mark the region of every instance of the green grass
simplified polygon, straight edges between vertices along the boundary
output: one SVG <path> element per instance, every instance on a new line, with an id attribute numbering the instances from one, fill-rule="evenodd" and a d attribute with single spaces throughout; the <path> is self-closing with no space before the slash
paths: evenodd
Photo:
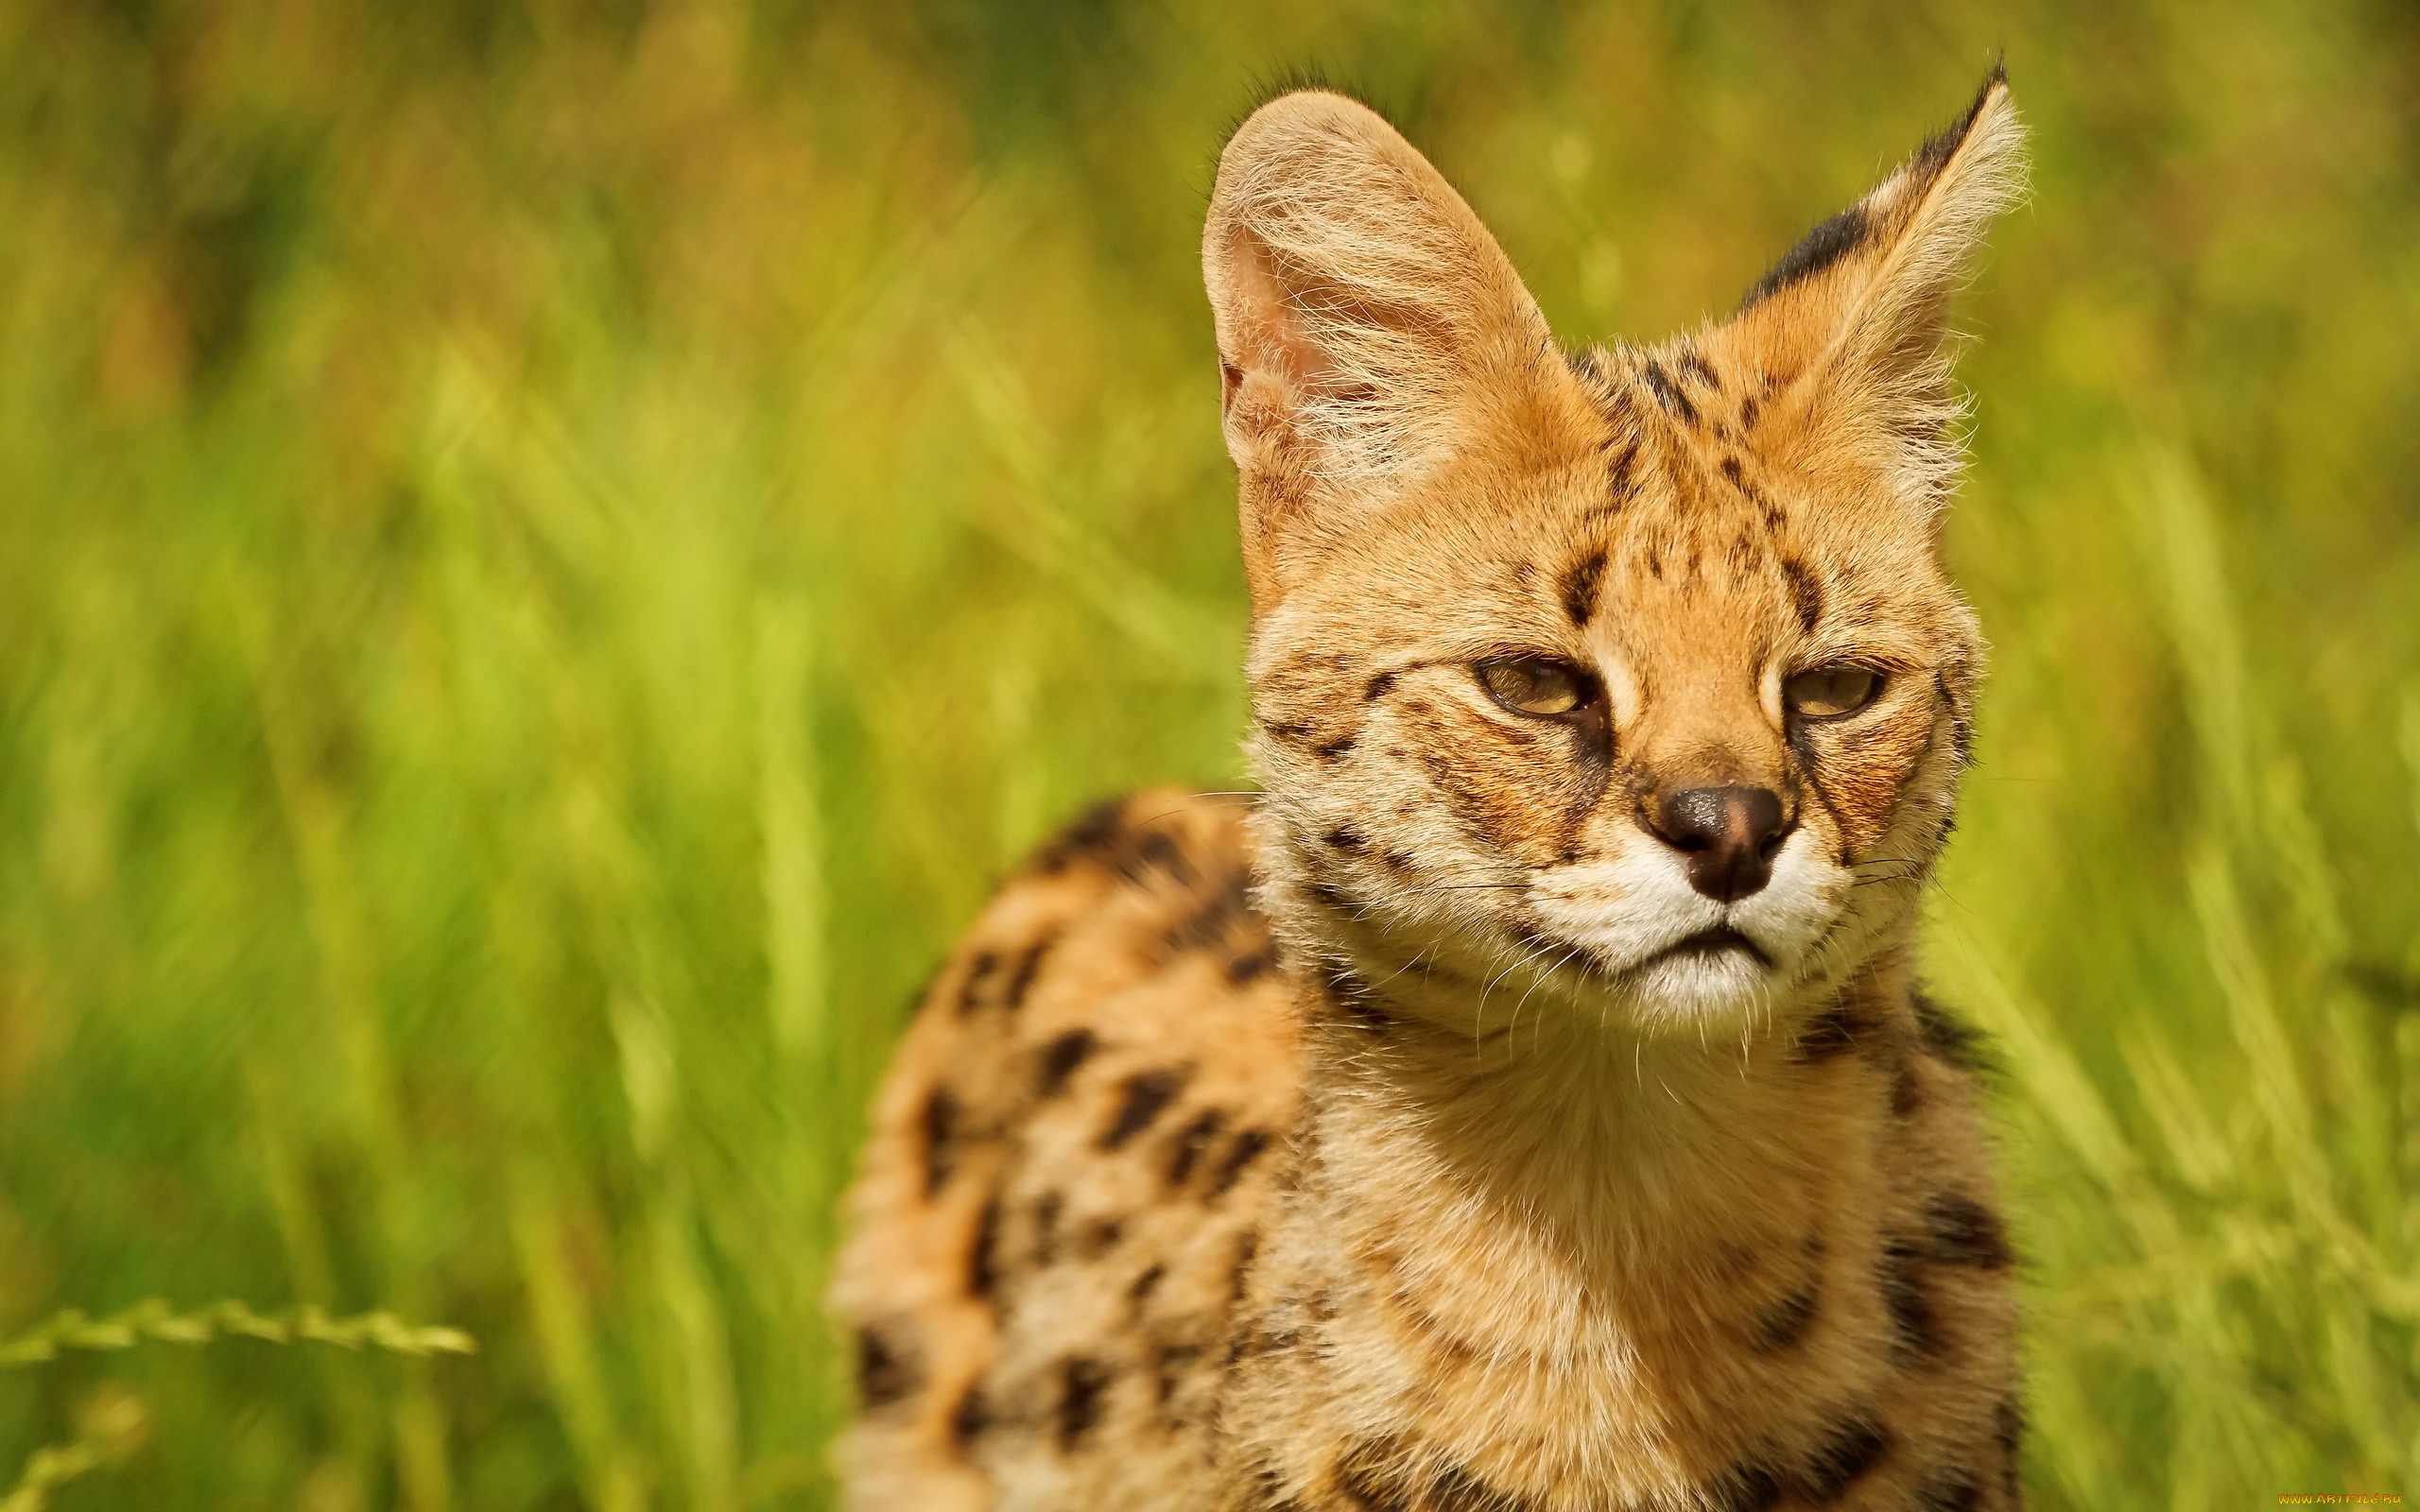
<path id="1" fill-rule="evenodd" d="M 1935 984 L 1996 1035 L 2008 1068 L 1998 1110 L 2029 1279 L 2035 1500 L 2046 1508 L 2222 1508 L 2300 1490 L 2420 1490 L 2420 23 L 2372 0 L 1931 8 L 1830 6 L 1086 5 L 0 5 L 0 1344 L 70 1307 L 393 1314 L 474 1334 L 473 1356 L 168 1336 L 0 1365 L 0 1497 L 40 1449 L 55 1508 L 821 1506 L 824 1444 L 846 1402 L 818 1295 L 862 1107 L 913 989 L 1007 863 L 1087 798 L 1150 780 L 1237 784 L 1242 601 L 1195 238 L 1218 141 L 1268 81 L 1314 67 L 1374 94 L 1473 194 L 1566 336 L 1657 335 L 1726 306 L 1786 245 L 1957 109 L 2001 45 L 2038 142 L 2035 184 L 1966 304 L 1977 465 L 1946 546 L 1996 645 L 1978 771 L 1930 932 Z"/>

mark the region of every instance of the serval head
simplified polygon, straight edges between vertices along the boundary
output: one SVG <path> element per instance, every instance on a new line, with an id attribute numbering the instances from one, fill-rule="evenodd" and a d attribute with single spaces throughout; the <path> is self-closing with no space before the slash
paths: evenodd
<path id="1" fill-rule="evenodd" d="M 1723 321 L 1665 344 L 1564 352 L 1496 242 L 1435 168 L 1375 113 L 1333 93 L 1288 94 L 1253 113 L 1224 148 L 1203 252 L 1221 357 L 1225 441 L 1240 473 L 1241 538 L 1254 616 L 1251 660 L 1269 908 L 1299 948 L 1378 978 L 1443 985 L 1467 1027 L 1473 985 L 1504 1000 L 1698 1033 L 1824 992 L 1898 947 L 1949 825 L 1978 679 L 1980 637 L 1938 561 L 1939 524 L 1960 463 L 1946 310 L 1988 220 L 2018 189 L 2021 131 L 1997 72 L 1962 120 L 1791 250 Z"/>

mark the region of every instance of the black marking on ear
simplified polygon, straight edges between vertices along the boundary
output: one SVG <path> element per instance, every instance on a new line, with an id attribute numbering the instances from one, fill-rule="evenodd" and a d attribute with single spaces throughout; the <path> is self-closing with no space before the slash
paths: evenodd
<path id="1" fill-rule="evenodd" d="M 1958 123 L 1930 138 L 1920 147 L 1912 163 L 1916 174 L 1927 180 L 1935 176 L 1970 134 L 1981 110 L 1995 89 L 2006 83 L 2004 63 L 1996 63 L 1968 108 Z"/>
<path id="2" fill-rule="evenodd" d="M 1913 1246 L 1902 1240 L 1887 1241 L 1877 1260 L 1876 1272 L 1879 1290 L 1893 1330 L 1894 1346 L 1900 1352 L 1912 1355 L 1930 1355 L 1939 1348 L 1931 1304 L 1915 1280 L 1912 1273 L 1916 1253 Z"/>
<path id="3" fill-rule="evenodd" d="M 1567 567 L 1561 579 L 1560 588 L 1562 606 L 1574 627 L 1585 627 L 1593 613 L 1607 562 L 1607 554 L 1601 546 L 1588 552 Z"/>
<path id="4" fill-rule="evenodd" d="M 857 1330 L 856 1381 L 861 1406 L 870 1411 L 892 1405 L 913 1395 L 923 1385 L 924 1368 L 916 1350 L 905 1340 L 886 1337 L 883 1332 L 868 1325 Z"/>
<path id="5" fill-rule="evenodd" d="M 1682 387 L 1658 362 L 1649 359 L 1642 368 L 1642 376 L 1664 409 L 1692 429 L 1700 422 L 1700 416 L 1695 404 Z"/>
<path id="6" fill-rule="evenodd" d="M 1109 1370 L 1100 1362 L 1081 1357 L 1067 1361 L 1063 1371 L 1063 1387 L 1058 1411 L 1058 1442 L 1062 1452 L 1074 1449 L 1099 1421 L 1102 1414 L 1102 1398 L 1112 1379 Z"/>
<path id="7" fill-rule="evenodd" d="M 1924 1212 L 1932 1236 L 1932 1258 L 1939 1262 L 1988 1269 L 2005 1269 L 2014 1262 L 2000 1216 L 1980 1203 L 1961 1194 L 1946 1191 L 1936 1194 L 1927 1203 Z"/>
<path id="8" fill-rule="evenodd" d="M 1091 1031 L 1080 1028 L 1065 1032 L 1052 1040 L 1043 1051 L 1036 1087 L 1037 1095 L 1046 1100 L 1063 1091 L 1072 1074 L 1098 1049 L 1098 1040 Z"/>
<path id="9" fill-rule="evenodd" d="M 1223 1109 L 1212 1108 L 1204 1111 L 1179 1132 L 1171 1154 L 1167 1178 L 1169 1186 L 1182 1186 L 1190 1177 L 1204 1148 L 1223 1125 L 1225 1115 Z"/>
<path id="10" fill-rule="evenodd" d="M 1721 385 L 1718 374 L 1694 346 L 1684 347 L 1678 358 L 1678 364 L 1684 374 L 1697 379 L 1712 391 L 1718 393 L 1721 392 Z"/>
<path id="11" fill-rule="evenodd" d="M 1186 1073 L 1171 1070 L 1139 1073 L 1126 1079 L 1120 1107 L 1098 1141 L 1098 1149 L 1115 1152 L 1147 1128 L 1176 1097 L 1188 1078 Z"/>
<path id="12" fill-rule="evenodd" d="M 1822 1503 L 1837 1498 L 1882 1459 L 1890 1444 L 1887 1434 L 1873 1418 L 1860 1413 L 1835 1426 L 1812 1452 L 1801 1490 L 1808 1501 Z"/>
<path id="13" fill-rule="evenodd" d="M 952 1146 L 959 1112 L 957 1101 L 946 1086 L 935 1088 L 925 1100 L 920 1115 L 920 1124 L 925 1144 L 925 1194 L 929 1197 L 937 1194 L 954 1172 L 955 1152 Z"/>
<path id="14" fill-rule="evenodd" d="M 1785 556 L 1779 558 L 1779 564 L 1786 579 L 1803 629 L 1808 635 L 1814 635 L 1822 617 L 1824 604 L 1821 586 L 1809 569 L 1796 558 Z"/>
<path id="15" fill-rule="evenodd" d="M 1745 295 L 1738 308 L 1741 312 L 1784 289 L 1822 273 L 1859 246 L 1873 228 L 1861 204 L 1847 209 L 1818 225 L 1795 246 Z"/>

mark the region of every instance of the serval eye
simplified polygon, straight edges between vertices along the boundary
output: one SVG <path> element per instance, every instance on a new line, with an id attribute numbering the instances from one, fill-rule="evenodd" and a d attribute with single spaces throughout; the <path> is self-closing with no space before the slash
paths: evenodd
<path id="1" fill-rule="evenodd" d="M 1784 689 L 1785 703 L 1790 713 L 1805 718 L 1830 718 L 1854 713 L 1871 703 L 1882 687 L 1882 675 L 1869 668 L 1843 664 L 1805 671 L 1789 679 Z"/>
<path id="2" fill-rule="evenodd" d="M 1583 673 L 1565 664 L 1541 658 L 1521 658 L 1479 663 L 1476 669 L 1482 684 L 1495 700 L 1509 711 L 1534 716 L 1549 717 L 1573 713 L 1590 700 L 1593 691 Z"/>

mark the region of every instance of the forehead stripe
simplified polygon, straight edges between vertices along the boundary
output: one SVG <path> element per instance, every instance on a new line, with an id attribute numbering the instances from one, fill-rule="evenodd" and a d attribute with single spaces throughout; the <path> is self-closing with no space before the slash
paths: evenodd
<path id="1" fill-rule="evenodd" d="M 1561 596 L 1564 609 L 1574 627 L 1584 627 L 1592 616 L 1607 560 L 1607 555 L 1603 547 L 1596 547 L 1566 567 L 1561 580 Z"/>

